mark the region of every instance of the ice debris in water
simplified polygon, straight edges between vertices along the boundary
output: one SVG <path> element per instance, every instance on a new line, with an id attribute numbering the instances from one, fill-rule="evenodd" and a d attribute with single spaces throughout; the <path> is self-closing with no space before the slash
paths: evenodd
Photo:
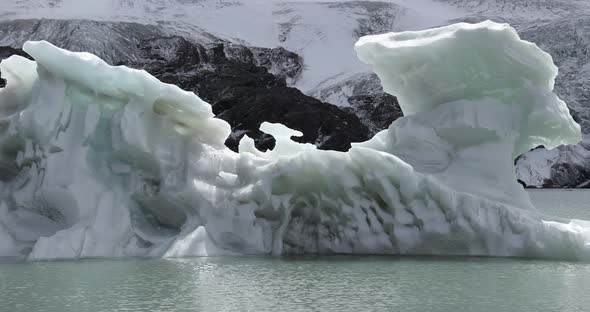
<path id="1" fill-rule="evenodd" d="M 0 65 L 8 86 L 0 91 L 0 255 L 33 259 L 139 256 L 169 257 L 222 255 L 309 253 L 346 253 L 516 256 L 573 259 L 590 259 L 590 223 L 546 216 L 536 211 L 514 176 L 513 159 L 539 143 L 548 147 L 579 142 L 581 133 L 565 105 L 552 91 L 557 70 L 550 56 L 531 43 L 521 40 L 510 26 L 489 21 L 477 24 L 459 24 L 423 31 L 385 34 L 361 38 L 355 48 L 361 60 L 373 66 L 387 92 L 397 95 L 406 115 L 369 141 L 356 144 L 347 152 L 324 151 L 289 140 L 300 133 L 280 125 L 265 123 L 260 129 L 276 137 L 277 145 L 272 151 L 258 151 L 247 136 L 241 141 L 239 154 L 223 146 L 231 127 L 213 116 L 210 106 L 193 94 L 159 81 L 144 71 L 110 66 L 92 54 L 67 52 L 46 42 L 27 42 L 23 47 L 36 61 L 13 56 Z"/>

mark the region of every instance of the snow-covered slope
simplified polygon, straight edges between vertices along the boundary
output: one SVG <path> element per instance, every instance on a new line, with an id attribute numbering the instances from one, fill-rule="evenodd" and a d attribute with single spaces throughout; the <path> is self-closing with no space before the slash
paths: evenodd
<path id="1" fill-rule="evenodd" d="M 102 21 L 121 21 L 157 25 L 178 35 L 201 38 L 204 33 L 209 33 L 221 38 L 260 47 L 272 47 L 281 46 L 302 56 L 306 65 L 302 77 L 295 85 L 303 91 L 312 94 L 319 92 L 325 85 L 351 77 L 360 72 L 368 72 L 368 68 L 359 61 L 350 49 L 360 36 L 394 30 L 419 29 L 443 24 L 452 18 L 461 16 L 446 5 L 420 1 L 358 1 L 336 0 L 331 1 L 237 0 L 232 1 L 202 0 L 187 1 L 183 0 L 113 0 L 101 1 L 79 0 L 24 0 L 0 4 L 1 19 L 13 19 L 47 18 L 56 19 L 88 19 Z M 346 105 L 346 100 L 335 104 Z"/>
<path id="2" fill-rule="evenodd" d="M 471 16 L 492 17 L 501 18 L 524 22 L 550 20 L 582 15 L 588 12 L 589 6 L 588 2 L 584 0 L 434 0 L 443 3 L 448 4 L 461 9 L 466 16 Z"/>
<path id="3" fill-rule="evenodd" d="M 386 1 L 318 0 L 110 0 L 101 1 L 81 0 L 16 0 L 12 1 L 0 1 L 0 19 L 5 20 L 40 18 L 70 19 L 89 19 L 97 21 L 121 21 L 152 25 L 143 31 L 179 35 L 202 42 L 221 39 L 244 45 L 271 48 L 279 46 L 299 54 L 303 60 L 302 72 L 288 82 L 302 91 L 323 101 L 342 106 L 348 106 L 363 119 L 369 115 L 366 111 L 369 101 L 376 107 L 386 107 L 385 111 L 388 116 L 396 116 L 395 99 L 384 94 L 380 89 L 377 78 L 355 57 L 350 48 L 361 35 L 391 31 L 415 30 L 462 21 L 481 21 L 487 19 L 510 23 L 521 33 L 523 38 L 537 43 L 552 54 L 560 69 L 556 85 L 556 93 L 566 100 L 574 117 L 582 126 L 585 138 L 578 147 L 561 147 L 557 150 L 532 152 L 518 159 L 517 176 L 530 186 L 578 186 L 590 181 L 589 152 L 590 112 L 587 57 L 590 22 L 590 2 L 583 0 L 393 0 Z M 58 34 L 50 36 L 57 45 L 76 50 L 86 50 L 95 52 L 111 50 L 116 55 L 130 54 L 129 47 L 134 45 L 134 38 L 123 33 L 117 33 L 106 27 L 97 25 L 89 30 L 87 26 L 67 27 L 61 32 L 59 27 L 46 28 Z M 0 43 L 18 45 L 28 39 L 47 39 L 47 35 L 34 28 L 18 29 L 0 25 Z M 67 40 L 75 37 L 98 38 L 94 43 L 76 47 L 76 40 Z M 104 46 L 102 38 L 121 38 L 121 46 Z M 383 122 L 369 121 L 366 125 L 374 132 L 383 127 Z M 556 169 L 547 171 L 547 165 Z"/>

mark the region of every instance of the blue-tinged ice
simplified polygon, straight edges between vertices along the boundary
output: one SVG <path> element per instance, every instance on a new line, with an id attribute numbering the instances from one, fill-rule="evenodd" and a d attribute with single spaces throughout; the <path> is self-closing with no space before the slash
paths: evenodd
<path id="1" fill-rule="evenodd" d="M 577 144 L 581 135 L 565 104 L 552 91 L 557 70 L 550 56 L 531 43 L 521 40 L 510 26 L 487 21 L 479 24 L 459 24 L 423 31 L 386 34 L 361 38 L 355 48 L 361 60 L 373 66 L 387 92 L 397 95 L 405 115 L 369 141 L 353 145 L 348 152 L 325 151 L 289 140 L 300 133 L 277 124 L 264 123 L 261 130 L 275 136 L 278 145 L 271 151 L 258 151 L 250 138 L 244 137 L 236 154 L 223 145 L 231 130 L 226 122 L 215 118 L 209 105 L 193 94 L 159 81 L 144 71 L 110 66 L 92 54 L 67 52 L 46 42 L 27 42 L 24 48 L 36 61 L 14 56 L 2 62 L 0 70 L 9 83 L 0 93 L 0 255 L 36 259 L 141 256 L 156 257 L 304 253 L 343 253 L 516 256 L 590 260 L 590 222 L 555 218 L 538 213 L 514 177 L 513 158 L 538 145 Z"/>

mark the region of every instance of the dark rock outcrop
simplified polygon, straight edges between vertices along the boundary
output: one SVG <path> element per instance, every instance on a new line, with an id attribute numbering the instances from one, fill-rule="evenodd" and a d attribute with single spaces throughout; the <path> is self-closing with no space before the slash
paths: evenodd
<path id="1" fill-rule="evenodd" d="M 287 87 L 286 79 L 297 76 L 291 71 L 282 71 L 286 75 L 272 75 L 267 67 L 262 67 L 260 55 L 256 55 L 250 50 L 223 43 L 205 46 L 190 42 L 181 37 L 161 37 L 142 41 L 139 46 L 142 51 L 142 62 L 129 64 L 132 67 L 144 69 L 163 81 L 177 85 L 186 90 L 192 91 L 211 104 L 216 116 L 228 122 L 232 128 L 232 134 L 225 144 L 235 151 L 240 140 L 245 134 L 254 139 L 258 148 L 263 150 L 274 147 L 274 139 L 259 130 L 260 124 L 265 121 L 284 124 L 289 127 L 301 131 L 305 135 L 295 140 L 317 144 L 320 149 L 347 150 L 352 142 L 363 141 L 369 139 L 369 131 L 354 113 L 305 95 L 295 88 Z M 284 55 L 287 60 L 290 52 L 276 49 L 278 51 L 266 51 L 266 55 Z M 284 64 L 295 63 L 299 60 L 294 58 Z"/>
<path id="2" fill-rule="evenodd" d="M 328 101 L 334 98 L 345 98 L 344 102 L 339 104 L 343 106 L 341 106 L 357 115 L 363 124 L 368 127 L 371 136 L 380 131 L 389 127 L 392 122 L 403 115 L 403 114 L 396 97 L 384 92 L 379 79 L 376 75 L 372 74 L 357 74 L 334 85 L 321 87 L 319 91 L 313 93 L 316 98 Z"/>
<path id="3" fill-rule="evenodd" d="M 590 173 L 587 167 L 574 163 L 558 163 L 551 167 L 551 178 L 545 180 L 542 188 L 590 188 Z"/>
<path id="4" fill-rule="evenodd" d="M 301 70 L 301 61 L 297 55 L 283 49 L 248 48 L 234 44 L 222 42 L 204 45 L 195 43 L 178 36 L 149 38 L 140 40 L 136 48 L 141 52 L 132 59 L 123 59 L 115 64 L 144 69 L 162 81 L 177 85 L 183 89 L 192 91 L 211 104 L 216 116 L 227 121 L 232 126 L 232 132 L 225 145 L 236 151 L 240 139 L 246 134 L 254 139 L 258 148 L 264 150 L 274 147 L 274 138 L 259 131 L 260 124 L 265 121 L 284 124 L 303 133 L 303 137 L 294 139 L 300 142 L 315 143 L 319 148 L 344 151 L 350 148 L 350 143 L 363 141 L 369 139 L 369 130 L 352 111 L 339 108 L 303 94 L 299 90 L 287 86 L 286 79 L 296 79 Z M 0 51 L 0 58 L 5 58 L 13 54 L 28 56 L 22 50 L 4 46 Z"/>
<path id="5" fill-rule="evenodd" d="M 403 116 L 403 112 L 402 112 L 396 97 L 382 92 L 380 93 L 353 95 L 347 99 L 350 105 L 350 110 L 358 116 L 363 124 L 367 125 L 372 135 L 384 129 L 388 128 L 393 121 Z"/>

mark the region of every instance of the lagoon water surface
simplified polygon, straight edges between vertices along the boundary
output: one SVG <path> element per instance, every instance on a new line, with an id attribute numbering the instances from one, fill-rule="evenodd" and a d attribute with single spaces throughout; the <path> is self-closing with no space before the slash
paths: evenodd
<path id="1" fill-rule="evenodd" d="M 379 257 L 357 256 L 307 257 L 223 257 L 180 259 L 142 259 L 63 261 L 23 263 L 19 262 L 0 263 L 0 312 L 38 311 L 72 312 L 95 311 L 522 311 L 588 311 L 590 307 L 590 263 L 529 260 L 524 259 L 447 257 Z M 590 191 L 535 190 L 529 192 L 534 203 L 543 211 L 566 217 L 590 219 Z"/>

